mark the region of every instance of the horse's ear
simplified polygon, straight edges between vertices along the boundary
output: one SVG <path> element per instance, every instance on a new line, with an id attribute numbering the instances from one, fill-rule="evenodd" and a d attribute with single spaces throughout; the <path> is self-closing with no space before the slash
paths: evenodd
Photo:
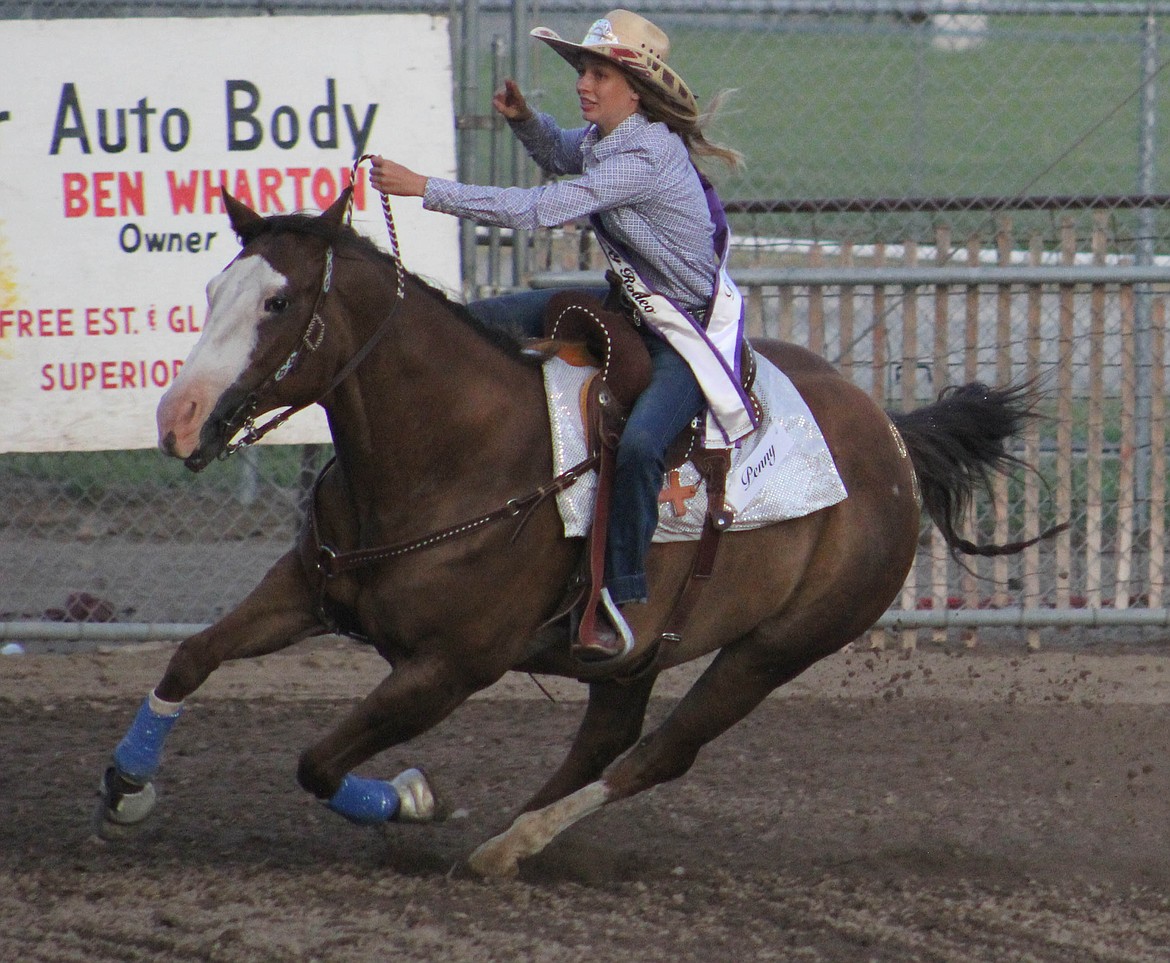
<path id="1" fill-rule="evenodd" d="M 232 196 L 225 187 L 221 185 L 221 195 L 232 227 L 237 236 L 243 239 L 254 233 L 257 226 L 263 223 L 263 218 L 245 204 Z"/>
<path id="2" fill-rule="evenodd" d="M 352 184 L 344 189 L 330 207 L 321 215 L 322 219 L 336 228 L 340 228 L 343 224 L 353 191 Z"/>

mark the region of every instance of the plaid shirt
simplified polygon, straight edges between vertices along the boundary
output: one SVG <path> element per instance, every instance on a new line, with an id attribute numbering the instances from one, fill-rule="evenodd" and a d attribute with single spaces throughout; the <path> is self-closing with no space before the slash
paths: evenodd
<path id="1" fill-rule="evenodd" d="M 718 266 L 713 240 L 714 229 L 700 182 L 683 142 L 662 123 L 652 123 L 636 112 L 601 139 L 595 126 L 563 131 L 549 114 L 538 114 L 525 123 L 512 124 L 514 131 L 536 163 L 550 175 L 578 175 L 527 189 L 468 185 L 435 177 L 428 178 L 424 199 L 426 209 L 472 218 L 487 224 L 518 229 L 558 226 L 597 213 L 609 235 L 626 249 L 632 263 L 649 285 L 702 320 L 710 300 Z"/>

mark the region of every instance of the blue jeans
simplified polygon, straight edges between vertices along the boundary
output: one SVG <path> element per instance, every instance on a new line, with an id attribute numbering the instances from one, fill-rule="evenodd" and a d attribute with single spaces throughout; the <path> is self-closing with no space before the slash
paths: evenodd
<path id="1" fill-rule="evenodd" d="M 507 332 L 517 337 L 538 338 L 543 337 L 543 325 L 545 310 L 553 296 L 560 293 L 562 289 L 545 289 L 513 293 L 471 302 L 466 306 L 472 315 L 487 327 Z M 603 301 L 608 294 L 608 287 L 580 289 L 582 293 L 594 295 Z"/>
<path id="2" fill-rule="evenodd" d="M 658 496 L 663 482 L 666 452 L 671 442 L 700 413 L 704 400 L 700 387 L 685 360 L 671 346 L 644 327 L 638 329 L 649 351 L 652 363 L 651 383 L 634 404 L 618 447 L 606 551 L 605 584 L 616 604 L 648 600 L 645 561 L 658 520 Z M 469 303 L 468 308 L 484 325 L 532 337 L 541 334 L 544 309 L 556 290 L 523 292 Z M 606 289 L 588 291 L 604 298 Z"/>

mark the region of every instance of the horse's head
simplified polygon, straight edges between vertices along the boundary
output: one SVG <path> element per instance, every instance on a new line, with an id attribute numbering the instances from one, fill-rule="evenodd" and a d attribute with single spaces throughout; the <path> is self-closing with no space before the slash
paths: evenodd
<path id="1" fill-rule="evenodd" d="M 244 246 L 240 254 L 207 285 L 208 310 L 202 333 L 175 380 L 161 400 L 156 415 L 160 448 L 167 454 L 184 459 L 188 467 L 198 472 L 220 454 L 245 423 L 264 412 L 300 402 L 285 375 L 320 334 L 318 311 L 326 289 L 332 242 L 343 225 L 350 195 L 348 188 L 327 211 L 316 217 L 296 215 L 265 219 L 223 190 L 224 201 L 232 227 Z"/>

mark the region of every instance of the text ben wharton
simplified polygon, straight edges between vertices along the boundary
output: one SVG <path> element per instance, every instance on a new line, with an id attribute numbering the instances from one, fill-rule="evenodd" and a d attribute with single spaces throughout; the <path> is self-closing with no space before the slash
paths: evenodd
<path id="1" fill-rule="evenodd" d="M 379 104 L 370 103 L 361 108 L 339 100 L 335 78 L 326 78 L 324 100 L 302 109 L 284 103 L 268 110 L 259 87 L 246 79 L 225 81 L 224 148 L 228 153 L 246 153 L 268 145 L 287 151 L 308 142 L 323 150 L 352 149 L 352 158 L 362 156 L 369 139 Z M 364 179 L 353 180 L 351 163 L 341 167 L 305 166 L 170 170 L 165 171 L 166 201 L 163 208 L 170 214 L 223 214 L 220 185 L 261 214 L 327 207 L 353 181 L 355 206 L 364 211 L 366 204 Z M 99 107 L 88 113 L 76 83 L 62 84 L 50 145 L 51 156 L 74 150 L 82 155 L 131 153 L 148 154 L 159 149 L 173 154 L 185 150 L 197 134 L 189 113 L 180 107 L 155 108 L 145 96 L 129 107 Z M 149 207 L 146 175 L 142 170 L 72 172 L 62 174 L 63 215 L 67 218 L 147 217 Z M 118 231 L 118 245 L 124 252 L 200 252 L 210 250 L 216 231 L 158 231 L 130 222 Z"/>

